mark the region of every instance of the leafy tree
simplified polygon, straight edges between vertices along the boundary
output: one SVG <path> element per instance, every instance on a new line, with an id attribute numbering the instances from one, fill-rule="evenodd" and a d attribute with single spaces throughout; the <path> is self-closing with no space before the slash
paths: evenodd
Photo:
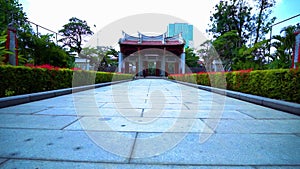
<path id="1" fill-rule="evenodd" d="M 17 1 L 19 0 L 1 0 L 0 3 L 0 32 L 6 31 L 8 27 L 9 24 L 14 24 L 11 26 L 14 26 L 18 31 L 18 32 L 22 31 L 22 27 L 27 24 L 28 24 L 26 21 L 27 18 L 25 12 L 23 12 L 23 8 L 21 4 Z"/>
<path id="2" fill-rule="evenodd" d="M 33 63 L 37 65 L 46 64 L 50 64 L 54 66 L 65 67 L 71 67 L 75 59 L 70 55 L 62 48 L 54 43 L 51 39 L 52 35 L 41 35 L 34 32 L 31 26 L 27 20 L 26 14 L 23 10 L 22 5 L 16 0 L 0 0 L 0 31 L 7 35 L 8 26 L 13 26 L 17 30 L 18 48 L 19 46 L 18 53 L 19 64 Z M 2 52 L 5 51 L 1 49 Z"/>
<path id="3" fill-rule="evenodd" d="M 200 45 L 200 49 L 196 52 L 199 54 L 200 58 L 202 58 L 204 63 L 203 63 L 206 69 L 210 72 L 210 71 L 212 67 L 213 61 L 217 59 L 219 57 L 218 54 L 214 48 L 212 44 L 212 41 L 210 40 L 208 40 L 204 42 Z"/>
<path id="4" fill-rule="evenodd" d="M 198 64 L 199 56 L 198 58 L 194 52 L 194 49 L 192 48 L 185 48 L 185 56 L 186 54 L 185 58 L 185 62 L 188 67 L 196 67 L 200 66 Z"/>
<path id="5" fill-rule="evenodd" d="M 78 55 L 81 51 L 82 49 L 81 45 L 82 46 L 83 39 L 85 36 L 92 35 L 93 33 L 88 25 L 86 21 L 81 20 L 75 17 L 73 17 L 69 19 L 69 23 L 65 24 L 63 27 L 63 29 L 59 30 L 59 33 L 63 33 L 62 34 L 64 37 L 58 41 L 61 42 L 65 45 L 62 46 L 67 46 L 69 47 L 71 52 L 76 52 Z"/>
<path id="6" fill-rule="evenodd" d="M 254 19 L 255 23 L 255 39 L 254 44 L 264 39 L 265 33 L 266 35 L 269 31 L 271 26 L 274 22 L 276 18 L 274 17 L 269 20 L 269 17 L 272 12 L 272 7 L 274 7 L 276 3 L 275 0 L 257 0 L 253 2 L 257 2 L 255 6 L 256 6 L 256 11 L 258 11 L 258 13 L 254 16 L 255 20 Z"/>
<path id="7" fill-rule="evenodd" d="M 27 17 L 25 12 L 23 12 L 23 8 L 21 4 L 16 0 L 0 0 L 0 31 L 3 32 L 7 33 L 7 30 L 9 25 L 15 28 L 17 32 L 18 46 L 18 51 L 19 59 L 21 60 L 24 58 L 21 56 L 25 56 L 24 60 L 28 54 L 29 50 L 28 49 L 29 44 L 32 43 L 31 35 L 34 34 L 30 24 L 27 21 Z"/>
<path id="8" fill-rule="evenodd" d="M 240 48 L 237 52 L 237 58 L 236 56 L 233 60 L 232 69 L 234 70 L 249 69 L 253 69 L 255 70 L 260 69 L 264 69 L 265 67 L 263 63 L 265 63 L 266 62 L 264 57 L 262 56 L 266 55 L 263 53 L 259 56 L 255 56 L 254 53 L 257 53 L 262 48 L 268 49 L 268 40 L 264 40 L 254 44 L 254 46 L 250 47 L 248 47 L 245 45 Z M 266 50 L 261 50 L 264 51 Z"/>
<path id="9" fill-rule="evenodd" d="M 210 19 L 211 23 L 208 32 L 212 33 L 214 38 L 216 38 L 224 34 L 229 31 L 236 30 L 239 37 L 240 38 L 238 48 L 247 43 L 250 44 L 251 37 L 254 37 L 254 44 L 264 39 L 265 35 L 269 32 L 271 24 L 275 21 L 275 18 L 268 19 L 272 11 L 271 9 L 275 6 L 275 0 L 253 0 L 254 6 L 256 8 L 252 8 L 248 1 L 240 0 L 224 0 L 226 1 L 221 1 L 215 6 L 215 10 L 213 14 Z"/>
<path id="10" fill-rule="evenodd" d="M 82 51 L 79 55 L 80 58 L 85 58 L 90 60 L 90 65 L 95 66 L 95 70 L 103 71 L 107 68 L 109 67 L 113 67 L 117 66 L 117 61 L 111 59 L 110 56 L 111 55 L 115 56 L 115 58 L 118 54 L 118 52 L 114 49 L 111 47 L 100 47 L 94 48 L 86 47 L 88 48 L 83 48 Z"/>
<path id="11" fill-rule="evenodd" d="M 225 1 L 220 1 L 215 7 L 215 11 L 211 17 L 210 16 L 211 25 L 208 25 L 211 27 L 208 31 L 213 34 L 213 38 L 217 38 L 223 35 L 227 32 L 233 31 L 234 30 L 236 31 L 239 38 L 238 44 L 236 44 L 240 47 L 248 40 L 250 36 L 249 32 L 251 32 L 252 26 L 250 22 L 251 20 L 251 11 L 252 9 L 247 2 L 248 1 L 238 0 L 229 0 Z"/>
<path id="12" fill-rule="evenodd" d="M 47 34 L 49 35 L 41 35 L 40 37 L 34 36 L 30 37 L 32 38 L 32 42 L 29 46 L 30 49 L 34 49 L 31 52 L 30 56 L 33 60 L 34 64 L 37 65 L 49 64 L 53 66 L 62 67 L 71 67 L 72 63 L 73 61 L 74 63 L 74 58 L 70 55 L 62 48 L 61 47 L 56 45 L 51 39 L 52 39 L 52 35 Z"/>
<path id="13" fill-rule="evenodd" d="M 300 30 L 300 25 L 298 22 L 298 24 L 285 27 L 281 30 L 281 33 L 283 33 L 283 35 L 277 35 L 273 36 L 273 39 L 276 41 L 272 43 L 272 46 L 276 49 L 272 57 L 273 60 L 269 67 L 272 68 L 288 68 L 291 66 L 292 60 L 292 56 L 293 50 L 295 43 L 295 36 L 294 32 L 295 32 L 298 30 Z"/>
<path id="14" fill-rule="evenodd" d="M 232 31 L 227 32 L 222 35 L 219 37 L 214 41 L 212 43 L 214 47 L 218 53 L 221 60 L 225 69 L 225 70 L 229 70 L 233 62 L 237 57 L 238 45 L 240 41 L 239 35 L 238 34 L 236 30 L 232 30 Z"/>
<path id="15" fill-rule="evenodd" d="M 251 66 L 252 65 L 256 68 L 262 68 L 265 60 L 264 58 L 269 55 L 266 41 L 265 41 L 265 35 L 269 32 L 271 24 L 275 21 L 275 18 L 268 19 L 275 4 L 275 0 L 259 0 L 257 1 L 253 0 L 254 8 L 251 7 L 249 1 L 239 0 L 225 0 L 220 2 L 215 6 L 215 10 L 210 19 L 211 20 L 210 29 L 207 31 L 212 34 L 214 39 L 212 43 L 219 54 L 226 70 L 228 70 L 235 64 L 239 64 L 239 66 L 235 65 L 234 67 L 238 69 L 243 69 L 242 65 L 249 65 L 244 68 Z M 245 52 L 251 51 L 251 55 L 242 55 Z M 254 62 L 255 64 L 250 64 L 247 62 Z M 251 42 L 253 38 L 254 43 Z"/>
<path id="16" fill-rule="evenodd" d="M 1 35 L 0 38 L 0 65 L 4 64 L 5 56 L 5 55 L 13 53 L 11 52 L 8 50 L 7 50 L 5 46 L 6 38 L 7 35 Z"/>
<path id="17" fill-rule="evenodd" d="M 108 58 L 115 57 L 113 58 L 118 58 L 118 50 L 117 52 L 114 48 L 110 47 L 106 53 L 106 55 Z M 109 59 L 108 60 L 108 64 L 114 67 L 117 67 L 118 65 L 118 60 L 116 59 L 117 60 Z"/>

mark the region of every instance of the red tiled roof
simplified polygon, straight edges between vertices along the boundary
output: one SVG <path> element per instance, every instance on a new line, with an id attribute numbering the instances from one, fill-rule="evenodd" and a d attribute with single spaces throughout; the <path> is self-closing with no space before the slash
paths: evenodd
<path id="1" fill-rule="evenodd" d="M 159 35 L 155 36 L 149 36 L 139 33 L 138 37 L 129 35 L 124 32 L 123 33 L 123 38 L 120 38 L 119 43 L 121 45 L 135 45 L 140 46 L 138 45 L 153 46 L 161 45 L 159 46 L 177 45 L 184 45 L 185 43 L 181 35 L 182 34 L 175 35 L 171 37 L 166 37 L 166 34 Z"/>
<path id="2" fill-rule="evenodd" d="M 162 41 L 142 41 L 142 43 L 137 42 L 139 41 L 126 40 L 122 42 L 120 42 L 120 44 L 135 45 L 180 45 L 184 44 L 179 42 L 180 41 L 169 41 L 165 42 L 165 44 L 162 43 Z"/>

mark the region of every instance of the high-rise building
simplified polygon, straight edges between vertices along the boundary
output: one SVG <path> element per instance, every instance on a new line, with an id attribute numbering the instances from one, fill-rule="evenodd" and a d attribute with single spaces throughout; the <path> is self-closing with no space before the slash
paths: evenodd
<path id="1" fill-rule="evenodd" d="M 183 38 L 185 41 L 186 42 L 185 47 L 193 47 L 193 25 L 191 25 L 187 23 L 173 23 L 168 25 L 167 33 L 169 37 L 171 37 L 173 36 L 181 33 Z"/>

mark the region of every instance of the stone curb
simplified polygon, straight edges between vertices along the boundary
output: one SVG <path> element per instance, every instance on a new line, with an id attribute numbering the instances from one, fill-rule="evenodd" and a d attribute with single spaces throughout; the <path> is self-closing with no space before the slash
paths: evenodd
<path id="1" fill-rule="evenodd" d="M 48 91 L 35 93 L 21 95 L 13 96 L 8 97 L 0 98 L 0 108 L 8 107 L 26 103 L 40 100 L 54 97 L 70 94 L 87 90 L 97 88 L 111 85 L 126 82 L 131 81 L 131 79 L 129 80 L 125 80 L 110 82 L 103 83 L 91 85 L 81 86 L 78 87 L 61 89 Z"/>
<path id="2" fill-rule="evenodd" d="M 204 90 L 223 95 L 252 103 L 263 106 L 287 112 L 298 115 L 300 115 L 300 104 L 285 101 L 267 98 L 265 97 L 248 94 L 243 93 L 239 92 L 222 89 L 206 86 L 184 82 L 168 79 L 171 81 L 181 84 L 200 89 Z"/>

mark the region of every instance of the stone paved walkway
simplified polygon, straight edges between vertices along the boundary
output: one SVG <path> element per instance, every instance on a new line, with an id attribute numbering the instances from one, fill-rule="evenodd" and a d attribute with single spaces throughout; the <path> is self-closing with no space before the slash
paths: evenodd
<path id="1" fill-rule="evenodd" d="M 230 98 L 160 79 L 142 79 L 129 82 L 82 92 L 0 109 L 0 168 L 282 168 L 300 168 L 300 116 L 294 115 Z"/>

